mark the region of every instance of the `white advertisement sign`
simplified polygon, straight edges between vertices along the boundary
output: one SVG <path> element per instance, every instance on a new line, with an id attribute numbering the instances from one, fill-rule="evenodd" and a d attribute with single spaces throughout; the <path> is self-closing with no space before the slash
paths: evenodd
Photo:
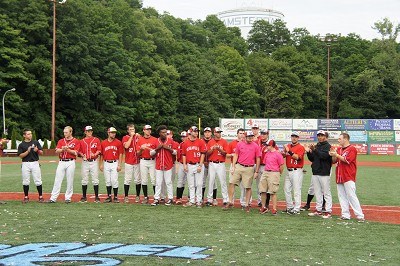
<path id="1" fill-rule="evenodd" d="M 293 119 L 293 129 L 296 130 L 317 130 L 318 128 L 318 120 L 316 119 Z"/>
<path id="2" fill-rule="evenodd" d="M 246 130 L 250 130 L 254 124 L 256 124 L 258 125 L 260 129 L 268 129 L 268 119 L 254 119 L 250 118 L 252 119 L 245 119 L 245 128 Z"/>
<path id="3" fill-rule="evenodd" d="M 270 130 L 270 133 L 269 138 L 274 140 L 277 142 L 286 142 L 291 141 L 291 130 Z"/>
<path id="4" fill-rule="evenodd" d="M 340 131 L 327 131 L 329 135 L 328 141 L 330 142 L 337 141 L 337 140 L 342 132 Z"/>
<path id="5" fill-rule="evenodd" d="M 394 118 L 393 123 L 394 130 L 400 130 L 400 119 L 395 119 Z"/>
<path id="6" fill-rule="evenodd" d="M 242 119 L 228 119 L 222 118 L 220 121 L 220 126 L 223 131 L 222 133 L 222 137 L 228 140 L 233 140 L 237 138 L 237 130 L 240 128 L 244 128 L 244 120 Z"/>
<path id="7" fill-rule="evenodd" d="M 269 129 L 292 129 L 292 119 L 269 119 Z"/>
<path id="8" fill-rule="evenodd" d="M 400 142 L 400 131 L 395 131 L 395 140 L 396 142 Z"/>

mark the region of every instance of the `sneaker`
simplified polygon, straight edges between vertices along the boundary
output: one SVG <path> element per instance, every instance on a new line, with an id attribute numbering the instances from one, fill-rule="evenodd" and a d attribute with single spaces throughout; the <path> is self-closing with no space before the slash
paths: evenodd
<path id="1" fill-rule="evenodd" d="M 363 218 L 357 218 L 358 223 L 364 223 L 365 221 L 365 219 Z"/>
<path id="2" fill-rule="evenodd" d="M 322 218 L 327 219 L 332 218 L 331 213 L 327 212 L 325 212 L 324 214 L 323 212 Z"/>
<path id="3" fill-rule="evenodd" d="M 148 204 L 148 197 L 144 197 L 144 200 L 143 198 L 142 204 Z"/>
<path id="4" fill-rule="evenodd" d="M 310 208 L 310 206 L 306 204 L 307 205 L 305 205 L 299 209 L 301 210 L 299 211 L 308 211 Z"/>
<path id="5" fill-rule="evenodd" d="M 278 214 L 277 211 L 278 210 L 271 210 L 271 214 L 274 216 L 276 216 Z"/>
<path id="6" fill-rule="evenodd" d="M 29 201 L 29 197 L 24 197 L 23 201 L 21 202 L 24 203 L 28 203 Z"/>
<path id="7" fill-rule="evenodd" d="M 104 201 L 104 203 L 111 203 L 112 201 L 111 197 L 107 197 Z"/>
<path id="8" fill-rule="evenodd" d="M 182 205 L 182 200 L 181 199 L 177 199 L 175 204 L 178 205 Z"/>
<path id="9" fill-rule="evenodd" d="M 264 207 L 262 208 L 260 208 L 259 212 L 260 214 L 264 214 L 268 212 L 269 211 L 268 208 Z"/>
<path id="10" fill-rule="evenodd" d="M 120 203 L 119 199 L 117 198 L 119 197 L 114 197 L 113 202 L 116 203 Z"/>
<path id="11" fill-rule="evenodd" d="M 203 204 L 201 203 L 197 203 L 196 206 L 198 208 L 202 208 L 203 206 Z"/>
<path id="12" fill-rule="evenodd" d="M 217 199 L 213 199 L 213 201 L 212 205 L 214 206 L 218 206 L 218 200 Z"/>
<path id="13" fill-rule="evenodd" d="M 195 205 L 196 204 L 190 203 L 192 202 L 188 202 L 184 204 L 183 207 L 191 207 Z"/>
<path id="14" fill-rule="evenodd" d="M 56 203 L 56 201 L 50 199 L 50 200 L 44 202 L 47 203 Z"/>
<path id="15" fill-rule="evenodd" d="M 152 204 L 151 202 L 151 206 L 158 206 L 160 204 L 159 200 L 154 200 Z"/>
<path id="16" fill-rule="evenodd" d="M 262 206 L 262 203 L 260 202 L 258 202 L 257 206 L 260 207 Z"/>
<path id="17" fill-rule="evenodd" d="M 280 212 L 283 214 L 290 214 L 293 210 L 291 207 L 290 209 L 286 209 L 283 211 Z"/>
<path id="18" fill-rule="evenodd" d="M 41 203 L 44 203 L 44 201 L 43 197 L 39 197 L 39 201 L 37 202 Z"/>
<path id="19" fill-rule="evenodd" d="M 166 203 L 165 201 L 165 205 L 168 206 L 172 205 L 173 204 L 173 200 L 171 199 L 169 199 Z"/>
<path id="20" fill-rule="evenodd" d="M 82 203 L 86 203 L 87 202 L 87 198 L 85 197 L 81 197 L 80 202 Z"/>
<path id="21" fill-rule="evenodd" d="M 246 213 L 250 213 L 251 207 L 249 205 L 245 207 L 247 208 L 245 209 L 246 211 Z"/>
<path id="22" fill-rule="evenodd" d="M 341 220 L 350 220 L 350 218 L 342 216 L 339 218 L 337 219 Z"/>
<path id="23" fill-rule="evenodd" d="M 135 199 L 135 203 L 139 203 L 140 201 L 140 196 L 136 196 Z"/>
<path id="24" fill-rule="evenodd" d="M 71 200 L 67 199 L 68 200 L 65 200 L 66 205 L 67 204 L 71 203 Z"/>
<path id="25" fill-rule="evenodd" d="M 317 216 L 322 216 L 322 212 L 318 211 L 314 211 L 316 212 L 312 212 L 308 213 L 308 216 L 312 216 L 310 217 Z"/>
<path id="26" fill-rule="evenodd" d="M 207 201 L 205 205 L 205 206 L 210 207 L 214 205 L 212 203 Z"/>
<path id="27" fill-rule="evenodd" d="M 291 215 L 295 215 L 300 214 L 300 212 L 293 209 L 292 210 L 288 210 L 287 214 Z"/>
<path id="28" fill-rule="evenodd" d="M 97 203 L 100 203 L 101 202 L 99 197 L 95 197 L 95 201 L 93 202 Z"/>
<path id="29" fill-rule="evenodd" d="M 221 208 L 224 210 L 228 210 L 232 208 L 233 208 L 233 204 L 231 203 L 229 203 L 225 205 Z"/>
<path id="30" fill-rule="evenodd" d="M 129 198 L 128 197 L 124 197 L 124 203 L 129 203 Z"/>

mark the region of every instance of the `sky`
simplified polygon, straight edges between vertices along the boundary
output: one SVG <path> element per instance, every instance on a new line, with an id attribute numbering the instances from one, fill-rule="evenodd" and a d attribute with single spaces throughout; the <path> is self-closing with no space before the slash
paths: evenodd
<path id="1" fill-rule="evenodd" d="M 294 28 L 306 28 L 312 35 L 326 35 L 327 33 L 338 34 L 345 36 L 350 33 L 355 33 L 361 36 L 361 38 L 370 40 L 381 37 L 379 33 L 372 28 L 375 22 L 380 21 L 386 17 L 395 24 L 400 24 L 400 0 L 296 0 L 195 0 L 143 0 L 144 7 L 153 7 L 161 13 L 167 12 L 175 17 L 184 19 L 188 18 L 204 20 L 207 15 L 214 14 L 219 12 L 246 6 L 261 7 L 271 9 L 284 13 L 284 20 L 291 31 Z"/>

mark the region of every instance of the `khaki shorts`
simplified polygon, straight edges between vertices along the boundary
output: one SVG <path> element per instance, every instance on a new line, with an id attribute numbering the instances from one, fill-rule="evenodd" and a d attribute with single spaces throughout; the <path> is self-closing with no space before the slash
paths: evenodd
<path id="1" fill-rule="evenodd" d="M 239 164 L 235 164 L 235 170 L 232 176 L 231 177 L 229 182 L 237 186 L 239 186 L 240 182 L 242 182 L 243 187 L 246 188 L 251 188 L 254 177 L 254 167 L 245 167 Z"/>
<path id="2" fill-rule="evenodd" d="M 270 172 L 264 171 L 261 177 L 259 185 L 259 192 L 263 193 L 267 192 L 270 194 L 275 194 L 278 192 L 280 181 L 280 172 Z"/>

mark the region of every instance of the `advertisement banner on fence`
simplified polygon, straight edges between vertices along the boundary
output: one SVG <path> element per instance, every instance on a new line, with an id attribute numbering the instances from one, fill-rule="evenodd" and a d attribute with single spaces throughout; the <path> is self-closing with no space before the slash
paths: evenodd
<path id="1" fill-rule="evenodd" d="M 343 119 L 342 122 L 342 130 L 366 130 L 367 128 L 367 120 L 363 119 Z"/>
<path id="2" fill-rule="evenodd" d="M 395 140 L 396 142 L 400 142 L 400 131 L 395 131 Z"/>
<path id="3" fill-rule="evenodd" d="M 269 137 L 277 142 L 287 142 L 291 141 L 291 137 L 290 136 L 292 131 L 290 130 L 270 130 L 270 134 Z"/>
<path id="4" fill-rule="evenodd" d="M 400 119 L 394 119 L 393 122 L 393 129 L 396 130 L 400 130 Z"/>
<path id="5" fill-rule="evenodd" d="M 291 127 L 295 130 L 317 130 L 318 128 L 318 120 L 316 119 L 293 119 L 293 127 Z"/>
<path id="6" fill-rule="evenodd" d="M 244 128 L 244 120 L 242 119 L 228 119 L 222 118 L 220 121 L 220 126 L 223 131 L 222 133 L 222 137 L 228 140 L 233 140 L 237 138 L 237 129 L 242 128 Z"/>
<path id="7" fill-rule="evenodd" d="M 400 155 L 400 144 L 395 145 L 398 147 L 396 147 L 397 149 L 397 155 Z"/>
<path id="8" fill-rule="evenodd" d="M 395 153 L 395 145 L 391 144 L 371 144 L 370 147 L 370 154 L 373 155 L 394 155 Z"/>
<path id="9" fill-rule="evenodd" d="M 245 128 L 246 130 L 250 130 L 254 124 L 256 124 L 258 125 L 260 129 L 268 129 L 268 119 L 245 119 Z"/>
<path id="10" fill-rule="evenodd" d="M 350 131 L 346 132 L 350 135 L 350 141 L 353 142 L 367 142 L 367 131 Z"/>
<path id="11" fill-rule="evenodd" d="M 342 129 L 341 120 L 337 119 L 319 119 L 318 122 L 318 129 L 327 130 L 325 131 L 334 130 L 340 130 Z"/>
<path id="12" fill-rule="evenodd" d="M 343 132 L 341 131 L 327 131 L 329 135 L 328 141 L 331 142 L 337 141 L 339 137 L 339 135 Z"/>
<path id="13" fill-rule="evenodd" d="M 269 129 L 292 129 L 292 119 L 269 119 Z"/>
<path id="14" fill-rule="evenodd" d="M 302 141 L 308 141 L 312 142 L 317 141 L 317 131 L 298 131 L 299 135 L 299 140 Z"/>
<path id="15" fill-rule="evenodd" d="M 368 141 L 371 142 L 394 142 L 395 140 L 395 136 L 394 131 L 368 131 Z"/>
<path id="16" fill-rule="evenodd" d="M 368 126 L 369 130 L 393 130 L 393 120 L 391 119 L 382 119 L 378 120 L 374 119 L 370 119 L 369 121 L 368 119 Z"/>
<path id="17" fill-rule="evenodd" d="M 357 149 L 357 153 L 360 154 L 367 154 L 368 152 L 368 145 L 363 143 L 361 144 L 357 143 L 355 144 L 351 144 Z"/>

